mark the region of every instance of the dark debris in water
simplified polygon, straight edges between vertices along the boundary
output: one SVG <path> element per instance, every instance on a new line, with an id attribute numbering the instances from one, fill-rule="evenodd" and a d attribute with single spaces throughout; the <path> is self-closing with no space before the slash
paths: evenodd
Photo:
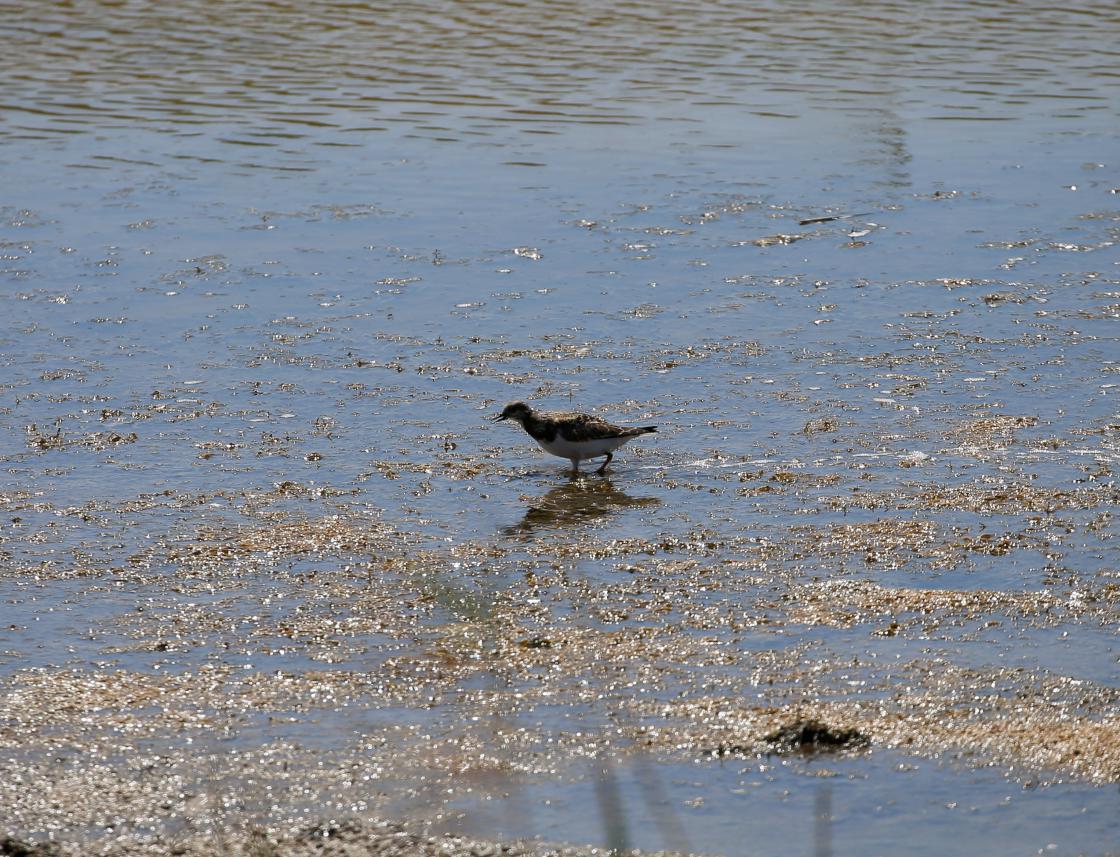
<path id="1" fill-rule="evenodd" d="M 869 738 L 856 729 L 848 727 L 834 727 L 815 719 L 808 718 L 795 720 L 768 734 L 765 739 L 773 752 L 778 754 L 787 753 L 815 754 L 865 748 L 870 744 Z"/>
<path id="2" fill-rule="evenodd" d="M 551 649 L 554 644 L 550 639 L 543 637 L 532 637 L 521 640 L 519 644 L 522 648 L 529 649 Z"/>
<path id="3" fill-rule="evenodd" d="M 54 842 L 36 842 L 28 841 L 9 836 L 5 836 L 0 839 L 0 857 L 62 857 L 63 852 L 60 846 Z"/>
<path id="4" fill-rule="evenodd" d="M 73 439 L 66 436 L 59 426 L 53 433 L 41 431 L 37 425 L 33 424 L 26 428 L 28 446 L 41 451 L 65 449 L 69 447 L 82 447 L 98 451 L 117 446 L 134 443 L 139 439 L 135 432 L 121 433 L 113 431 L 88 433 Z"/>

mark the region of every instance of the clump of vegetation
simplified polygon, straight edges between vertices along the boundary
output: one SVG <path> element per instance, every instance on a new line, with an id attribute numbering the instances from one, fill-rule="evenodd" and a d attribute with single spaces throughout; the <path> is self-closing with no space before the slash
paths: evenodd
<path id="1" fill-rule="evenodd" d="M 818 720 L 799 718 L 766 735 L 765 739 L 775 753 L 793 753 L 812 754 L 832 752 L 866 747 L 869 743 L 867 736 L 853 728 L 838 728 L 830 726 Z"/>

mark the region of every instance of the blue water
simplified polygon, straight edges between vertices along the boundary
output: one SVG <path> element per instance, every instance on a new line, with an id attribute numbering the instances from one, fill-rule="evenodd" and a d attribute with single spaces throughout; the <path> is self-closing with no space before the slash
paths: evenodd
<path id="1" fill-rule="evenodd" d="M 1070 786 L 1025 788 L 1004 782 L 996 772 L 963 770 L 886 751 L 868 756 L 838 760 L 699 761 L 691 764 L 658 765 L 654 781 L 648 763 L 614 768 L 605 773 L 592 766 L 579 780 L 537 784 L 508 781 L 477 787 L 477 794 L 449 804 L 448 814 L 465 813 L 465 829 L 480 835 L 537 836 L 548 841 L 603 843 L 614 829 L 616 843 L 651 850 L 670 848 L 709 854 L 775 855 L 894 854 L 901 848 L 914 855 L 969 853 L 1089 855 L 1112 854 L 1120 837 L 1117 790 Z M 617 814 L 610 818 L 604 812 L 604 782 L 619 794 Z"/>

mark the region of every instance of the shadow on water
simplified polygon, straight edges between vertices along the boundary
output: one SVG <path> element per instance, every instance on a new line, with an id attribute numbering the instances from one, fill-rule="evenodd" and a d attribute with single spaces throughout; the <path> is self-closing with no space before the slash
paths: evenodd
<path id="1" fill-rule="evenodd" d="M 556 530 L 596 522 L 629 508 L 655 508 L 662 502 L 656 497 L 634 497 L 621 490 L 609 479 L 575 476 L 568 481 L 551 489 L 539 497 L 531 500 L 522 519 L 518 523 L 501 528 L 501 533 L 508 537 L 525 536 L 541 531 Z"/>

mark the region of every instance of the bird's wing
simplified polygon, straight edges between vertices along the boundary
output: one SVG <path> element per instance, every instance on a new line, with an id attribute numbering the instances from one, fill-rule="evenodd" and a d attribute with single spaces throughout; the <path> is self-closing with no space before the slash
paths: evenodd
<path id="1" fill-rule="evenodd" d="M 548 415 L 558 421 L 560 433 L 566 440 L 573 442 L 596 440 L 619 437 L 625 435 L 627 430 L 595 416 L 581 413 L 554 413 Z"/>

